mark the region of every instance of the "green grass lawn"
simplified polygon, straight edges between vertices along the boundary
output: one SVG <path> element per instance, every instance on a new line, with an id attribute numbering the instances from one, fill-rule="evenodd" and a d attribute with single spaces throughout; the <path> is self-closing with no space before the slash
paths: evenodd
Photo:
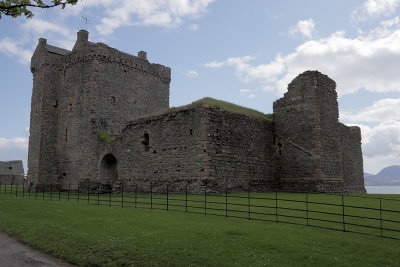
<path id="1" fill-rule="evenodd" d="M 70 263 L 87 266 L 236 266 L 396 266 L 400 266 L 400 241 L 372 236 L 350 233 L 272 222 L 225 218 L 225 196 L 208 196 L 206 209 L 202 200 L 204 196 L 189 195 L 188 198 L 199 202 L 189 202 L 188 212 L 215 214 L 223 216 L 206 216 L 199 214 L 158 210 L 148 210 L 153 196 L 153 208 L 165 208 L 166 200 L 165 195 L 144 195 L 124 194 L 124 208 L 108 206 L 110 195 L 93 195 L 88 198 L 91 204 L 104 204 L 99 206 L 87 204 L 87 195 L 81 193 L 79 203 L 74 195 L 70 195 L 70 203 L 62 192 L 58 202 L 58 193 L 51 193 L 52 201 L 48 201 L 50 194 L 41 195 L 31 195 L 31 199 L 22 198 L 19 191 L 17 196 L 0 194 L 0 229 L 7 232 L 29 245 Z M 251 207 L 250 213 L 251 219 L 276 219 L 276 216 L 263 214 L 274 213 L 273 208 L 265 208 L 274 205 L 273 194 L 251 194 L 260 199 L 251 199 L 251 204 L 259 207 Z M 279 202 L 280 212 L 279 221 L 296 220 L 296 218 L 284 217 L 285 213 L 292 215 L 302 209 L 305 203 L 286 201 L 304 199 L 304 194 L 282 194 L 279 198 L 286 199 Z M 232 217 L 236 214 L 245 217 L 248 211 L 246 194 L 236 194 L 229 197 L 228 215 Z M 308 194 L 309 210 L 318 210 L 319 202 L 341 202 L 341 198 L 337 196 Z M 347 205 L 371 207 L 379 205 L 379 201 L 372 199 L 355 198 L 344 196 Z M 186 210 L 185 195 L 169 195 L 169 209 Z M 400 210 L 399 202 L 383 200 L 383 207 Z M 111 195 L 112 204 L 121 206 L 121 194 Z M 358 209 L 346 208 L 345 212 L 349 214 L 372 216 L 372 214 L 359 213 Z M 329 212 L 334 213 L 343 211 L 336 206 L 331 206 Z M 346 217 L 348 221 L 359 220 L 363 223 L 369 223 L 357 218 Z M 383 214 L 384 218 L 393 218 L 392 214 Z M 309 217 L 323 216 L 309 212 Z M 295 210 L 284 210 L 285 206 Z M 309 219 L 309 223 L 319 224 Z"/>

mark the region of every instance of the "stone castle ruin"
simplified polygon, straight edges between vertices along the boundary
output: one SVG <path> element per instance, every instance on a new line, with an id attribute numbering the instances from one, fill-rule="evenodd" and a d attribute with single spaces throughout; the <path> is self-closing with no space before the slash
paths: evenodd
<path id="1" fill-rule="evenodd" d="M 316 71 L 307 71 L 301 74 L 290 83 L 284 97 L 274 102 L 274 114 L 270 117 L 244 113 L 231 104 L 232 108 L 227 108 L 218 101 L 210 99 L 204 99 L 182 107 L 169 109 L 169 89 L 171 68 L 148 62 L 145 52 L 141 51 L 135 56 L 124 53 L 101 43 L 93 43 L 88 40 L 88 31 L 82 30 L 77 33 L 77 41 L 71 52 L 48 44 L 45 39 L 40 39 L 31 61 L 33 80 L 28 165 L 28 179 L 31 184 L 56 183 L 66 187 L 70 184 L 96 183 L 115 187 L 122 184 L 126 189 L 151 181 L 159 183 L 189 184 L 192 189 L 201 191 L 205 185 L 215 191 L 241 191 L 251 185 L 253 190 L 262 191 L 279 190 L 300 192 L 364 192 L 363 165 L 360 128 L 346 126 L 338 121 L 338 106 L 335 81 Z"/>

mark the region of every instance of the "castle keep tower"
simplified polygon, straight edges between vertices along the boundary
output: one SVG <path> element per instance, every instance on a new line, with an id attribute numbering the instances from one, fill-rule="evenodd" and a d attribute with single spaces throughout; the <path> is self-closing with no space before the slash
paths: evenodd
<path id="1" fill-rule="evenodd" d="M 124 53 L 101 43 L 96 44 L 88 41 L 88 31 L 82 30 L 77 33 L 77 40 L 72 52 L 46 44 L 46 39 L 40 39 L 31 61 L 31 69 L 33 76 L 33 84 L 28 163 L 28 180 L 33 183 L 53 183 L 72 182 L 83 178 L 93 180 L 97 179 L 98 171 L 99 131 L 103 131 L 115 138 L 120 132 L 128 119 L 139 116 L 160 111 L 169 107 L 169 88 L 171 69 L 158 64 L 152 64 L 147 60 L 146 53 L 142 51 L 135 56 Z"/>

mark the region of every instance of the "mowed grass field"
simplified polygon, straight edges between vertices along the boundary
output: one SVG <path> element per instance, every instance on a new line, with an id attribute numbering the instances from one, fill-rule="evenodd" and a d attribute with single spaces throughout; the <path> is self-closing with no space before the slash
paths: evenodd
<path id="1" fill-rule="evenodd" d="M 6 196 L 0 193 L 0 229 L 12 235 L 31 246 L 70 263 L 86 266 L 360 266 L 400 266 L 400 241 L 373 236 L 322 229 L 274 222 L 274 220 L 301 223 L 313 225 L 340 229 L 343 224 L 313 220 L 331 215 L 331 221 L 342 220 L 341 216 L 333 215 L 342 213 L 340 205 L 342 201 L 341 196 L 292 194 L 278 194 L 278 216 L 276 216 L 275 194 L 251 194 L 249 211 L 247 194 L 239 194 L 224 196 L 208 196 L 206 204 L 202 195 L 168 195 L 144 194 L 140 195 L 124 194 L 124 208 L 122 208 L 122 194 L 104 195 L 81 195 L 78 203 L 76 195 L 70 195 L 70 203 L 64 193 L 46 193 L 36 195 L 32 194 L 30 199 L 12 194 Z M 399 220 L 398 213 L 346 207 L 347 230 L 355 230 L 380 235 L 380 230 L 351 226 L 350 223 L 380 226 L 381 221 L 358 218 L 380 216 L 388 220 Z M 399 201 L 356 198 L 345 195 L 344 200 L 348 206 L 378 207 L 382 206 L 387 210 L 400 210 Z M 320 203 L 328 201 L 339 205 L 324 205 L 322 209 L 329 214 L 311 212 L 321 210 Z M 392 228 L 400 230 L 397 223 L 383 222 L 384 228 Z M 249 213 L 251 220 L 225 218 L 225 215 L 246 217 Z M 185 213 L 186 209 L 201 214 Z M 156 208 L 165 209 L 168 201 L 169 212 Z M 271 220 L 271 222 L 260 221 L 256 219 Z M 309 210 L 307 216 L 302 208 Z M 398 200 L 400 196 L 389 196 Z M 178 210 L 184 212 L 174 212 L 170 210 Z M 222 216 L 208 216 L 214 214 Z"/>

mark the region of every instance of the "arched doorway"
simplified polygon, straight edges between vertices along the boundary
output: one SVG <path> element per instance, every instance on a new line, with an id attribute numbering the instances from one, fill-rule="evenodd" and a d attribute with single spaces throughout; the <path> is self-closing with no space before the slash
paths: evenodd
<path id="1" fill-rule="evenodd" d="M 101 185 L 102 184 L 114 184 L 118 177 L 117 164 L 117 160 L 114 155 L 110 154 L 106 154 L 101 161 L 100 166 L 100 170 L 99 175 Z"/>

